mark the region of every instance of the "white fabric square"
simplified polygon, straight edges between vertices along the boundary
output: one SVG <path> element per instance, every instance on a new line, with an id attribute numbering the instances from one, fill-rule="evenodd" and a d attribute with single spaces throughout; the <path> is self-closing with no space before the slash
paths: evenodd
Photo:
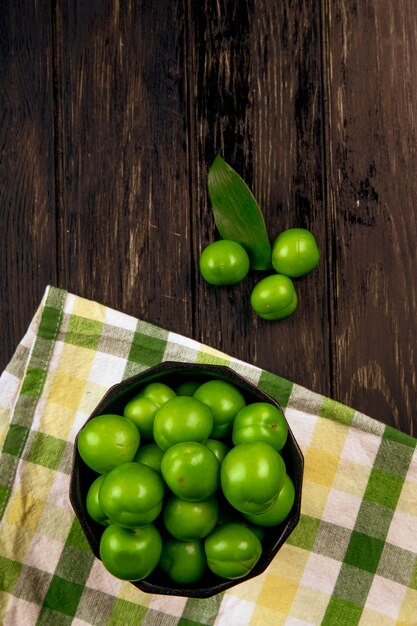
<path id="1" fill-rule="evenodd" d="M 406 480 L 415 483 L 417 483 L 417 447 L 416 447 L 410 464 L 406 478 Z"/>
<path id="2" fill-rule="evenodd" d="M 37 332 L 38 332 L 40 320 L 40 310 L 38 310 L 31 322 L 26 332 L 19 343 L 22 346 L 27 349 L 32 350 Z M 43 301 L 42 306 L 43 307 L 45 303 Z"/>
<path id="3" fill-rule="evenodd" d="M 122 581 L 111 575 L 105 568 L 100 560 L 95 559 L 85 586 L 117 597 L 119 593 Z"/>
<path id="4" fill-rule="evenodd" d="M 51 377 L 51 373 L 57 370 L 60 362 L 61 356 L 65 343 L 62 341 L 56 340 L 54 343 L 49 364 L 48 373 L 48 377 Z"/>
<path id="5" fill-rule="evenodd" d="M 369 467 L 373 466 L 382 438 L 377 435 L 358 430 L 354 428 L 350 428 L 340 457 Z"/>
<path id="6" fill-rule="evenodd" d="M 285 622 L 285 626 L 314 626 L 316 625 L 312 622 L 307 622 L 304 620 L 297 618 L 289 616 L 286 620 Z"/>
<path id="7" fill-rule="evenodd" d="M 4 370 L 1 375 L 0 396 L 0 407 L 11 410 L 13 406 L 20 387 L 21 380 L 6 370 Z"/>
<path id="8" fill-rule="evenodd" d="M 173 332 L 169 332 L 168 337 L 168 343 L 171 343 L 183 346 L 192 350 L 201 351 L 202 345 L 196 341 L 187 337 Z"/>
<path id="9" fill-rule="evenodd" d="M 88 414 L 82 411 L 77 411 L 74 418 L 68 438 L 69 441 L 74 442 L 76 436 L 81 428 L 83 427 L 89 416 Z"/>
<path id="10" fill-rule="evenodd" d="M 41 608 L 41 606 L 17 597 L 11 596 L 7 610 L 7 614 L 4 619 L 3 626 L 34 626 L 36 625 Z"/>
<path id="11" fill-rule="evenodd" d="M 165 349 L 163 359 L 165 361 L 183 361 L 194 362 L 202 346 L 194 340 L 185 337 L 169 331 L 168 340 Z M 186 359 L 183 358 L 185 354 Z"/>
<path id="12" fill-rule="evenodd" d="M 387 542 L 409 551 L 417 553 L 417 517 L 411 515 L 406 513 L 395 511 L 391 522 L 387 537 Z"/>
<path id="13" fill-rule="evenodd" d="M 249 365 L 237 359 L 231 358 L 230 361 L 230 367 L 237 373 L 243 377 L 247 380 L 249 380 L 252 384 L 257 385 L 262 374 L 262 370 L 254 366 Z"/>
<path id="14" fill-rule="evenodd" d="M 95 356 L 89 373 L 88 380 L 101 386 L 107 388 L 121 381 L 123 376 L 126 365 L 126 359 L 101 352 L 97 352 Z"/>
<path id="15" fill-rule="evenodd" d="M 187 601 L 187 597 L 174 596 L 152 595 L 148 608 L 161 612 L 165 614 L 172 615 L 176 617 L 181 617 L 183 613 L 185 605 Z"/>
<path id="16" fill-rule="evenodd" d="M 214 626 L 246 626 L 250 624 L 251 618 L 255 608 L 256 604 L 240 598 L 229 595 L 225 595 L 220 608 L 219 613 L 214 623 Z"/>
<path id="17" fill-rule="evenodd" d="M 341 491 L 335 489 L 331 489 L 323 514 L 323 520 L 352 530 L 354 529 L 357 516 L 362 500 L 357 496 Z"/>
<path id="18" fill-rule="evenodd" d="M 317 554 L 313 553 L 312 552 L 306 564 L 301 581 L 301 585 L 309 588 L 316 589 L 326 594 L 331 595 L 338 577 L 342 563 L 332 558 Z"/>
<path id="19" fill-rule="evenodd" d="M 378 575 L 376 575 L 373 580 L 365 605 L 368 608 L 382 614 L 395 619 L 397 618 L 407 590 L 405 586 Z"/>
<path id="20" fill-rule="evenodd" d="M 294 435 L 298 443 L 303 450 L 305 450 L 309 447 L 317 421 L 317 416 L 313 416 L 296 409 L 289 407 L 285 408 L 285 416 Z"/>
<path id="21" fill-rule="evenodd" d="M 44 570 L 52 574 L 54 573 L 64 546 L 62 543 L 49 537 L 35 533 L 25 558 L 25 564 Z"/>
<path id="22" fill-rule="evenodd" d="M 67 314 L 71 314 L 77 297 L 74 294 L 70 293 L 66 293 L 66 296 L 64 300 L 63 308 L 63 312 Z"/>
<path id="23" fill-rule="evenodd" d="M 42 418 L 44 418 L 46 408 L 48 403 L 45 397 L 41 397 L 38 401 L 36 406 L 32 423 L 31 430 L 34 431 L 41 430 L 40 425 Z"/>
<path id="24" fill-rule="evenodd" d="M 66 510 L 73 510 L 69 501 L 69 494 L 70 476 L 58 471 L 57 470 L 54 482 L 49 492 L 47 501 L 58 507 L 60 507 Z"/>
<path id="25" fill-rule="evenodd" d="M 137 319 L 129 315 L 120 312 L 110 308 L 106 308 L 105 313 L 104 319 L 104 323 L 117 327 L 126 329 L 135 332 L 137 325 Z"/>

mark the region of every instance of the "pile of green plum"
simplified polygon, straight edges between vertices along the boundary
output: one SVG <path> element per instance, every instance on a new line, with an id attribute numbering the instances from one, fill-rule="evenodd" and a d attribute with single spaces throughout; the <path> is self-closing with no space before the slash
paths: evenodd
<path id="1" fill-rule="evenodd" d="M 320 254 L 314 235 L 308 230 L 301 228 L 290 228 L 280 233 L 272 243 L 271 264 L 276 273 L 261 279 L 255 286 L 251 294 L 251 305 L 254 311 L 262 318 L 268 320 L 279 320 L 289 317 L 296 309 L 298 302 L 297 293 L 292 279 L 301 277 L 311 272 L 319 264 Z M 202 252 L 199 262 L 200 272 L 207 283 L 214 285 L 233 285 L 241 282 L 246 276 L 250 268 L 249 257 L 244 247 L 235 241 L 222 239 L 207 246 Z"/>
<path id="2" fill-rule="evenodd" d="M 163 572 L 172 581 L 181 585 L 195 584 L 211 571 L 224 579 L 238 579 L 247 575 L 261 558 L 264 528 L 278 525 L 289 516 L 295 497 L 294 486 L 280 453 L 287 439 L 288 427 L 284 416 L 274 404 L 263 402 L 247 402 L 237 386 L 217 377 L 202 381 L 188 379 L 175 386 L 156 381 L 146 383 L 135 396 L 126 403 L 121 415 L 104 414 L 91 418 L 78 434 L 77 445 L 80 456 L 88 467 L 98 474 L 89 487 L 86 499 L 86 509 L 91 518 L 105 527 L 100 540 L 100 557 L 107 570 L 119 579 L 141 581 L 155 571 Z"/>

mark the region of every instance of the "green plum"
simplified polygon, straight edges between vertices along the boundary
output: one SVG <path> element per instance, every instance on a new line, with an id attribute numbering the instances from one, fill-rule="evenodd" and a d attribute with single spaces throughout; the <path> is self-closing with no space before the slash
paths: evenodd
<path id="1" fill-rule="evenodd" d="M 144 464 L 132 462 L 120 465 L 112 470 L 105 478 L 100 488 L 99 497 L 100 504 L 105 514 L 114 522 L 122 526 L 133 528 L 143 525 L 149 524 L 157 518 L 162 509 L 165 487 L 160 474 Z"/>
<path id="2" fill-rule="evenodd" d="M 276 451 L 280 451 L 283 447 L 286 441 L 288 433 L 288 425 L 283 415 L 276 406 L 265 402 L 257 402 L 248 405 L 239 411 L 234 420 L 233 424 L 232 439 L 234 445 L 258 441 L 263 441 L 273 447 Z"/>
<path id="3" fill-rule="evenodd" d="M 258 561 L 262 553 L 262 546 L 256 535 L 247 527 L 241 524 L 233 523 L 228 523 L 217 527 L 205 540 L 204 546 L 206 554 L 208 566 L 215 574 L 224 578 L 235 579 L 246 576 L 251 571 Z"/>
<path id="4" fill-rule="evenodd" d="M 161 557 L 159 563 L 159 567 L 175 582 L 181 584 L 191 584 L 200 580 L 203 576 L 207 568 L 207 561 L 203 545 L 200 541 L 196 540 L 190 541 L 181 541 L 174 539 L 170 539 L 164 542 Z"/>
<path id="5" fill-rule="evenodd" d="M 99 494 L 100 488 L 103 482 L 105 477 L 104 475 L 100 475 L 99 477 L 94 480 L 89 489 L 87 494 L 86 501 L 86 505 L 87 511 L 91 518 L 102 525 L 108 526 L 111 522 L 107 515 L 104 512 L 100 504 L 99 499 Z"/>
<path id="6" fill-rule="evenodd" d="M 261 526 L 251 523 L 247 520 L 244 519 L 239 522 L 245 526 L 254 533 L 262 545 L 262 542 L 265 536 L 265 532 L 263 528 Z"/>
<path id="7" fill-rule="evenodd" d="M 278 273 L 291 277 L 299 277 L 307 274 L 313 270 L 318 264 L 320 260 L 320 253 L 314 235 L 308 230 L 301 228 L 291 228 L 280 233 L 273 243 L 271 260 L 274 268 Z"/>
<path id="8" fill-rule="evenodd" d="M 245 518 L 253 524 L 265 527 L 275 526 L 285 520 L 288 516 L 294 503 L 295 497 L 295 491 L 293 483 L 290 477 L 287 475 L 283 486 L 276 500 L 272 506 L 268 511 L 256 515 L 254 514 L 244 514 Z"/>
<path id="9" fill-rule="evenodd" d="M 200 501 L 205 500 L 215 493 L 219 483 L 220 466 L 214 453 L 201 443 L 195 442 L 183 442 L 170 447 L 165 453 L 162 459 L 161 466 L 162 475 L 166 483 L 173 493 L 180 498 L 191 501 Z"/>
<path id="10" fill-rule="evenodd" d="M 220 465 L 228 452 L 231 450 L 223 441 L 209 438 L 205 445 L 214 453 Z"/>
<path id="11" fill-rule="evenodd" d="M 190 380 L 189 381 L 185 381 L 179 385 L 176 389 L 176 394 L 180 396 L 193 396 L 193 395 L 196 390 L 201 384 L 201 382 Z"/>
<path id="12" fill-rule="evenodd" d="M 156 443 L 150 443 L 140 446 L 133 460 L 135 462 L 142 463 L 160 473 L 161 461 L 164 453 L 159 447 Z"/>
<path id="13" fill-rule="evenodd" d="M 298 302 L 297 295 L 293 283 L 290 278 L 281 274 L 276 274 L 267 277 L 259 281 L 255 286 L 251 295 L 251 305 L 253 309 L 261 318 L 272 321 L 285 319 L 291 315 L 296 309 Z"/>
<path id="14" fill-rule="evenodd" d="M 204 443 L 209 437 L 213 427 L 213 418 L 210 409 L 204 404 L 193 397 L 183 396 L 176 396 L 159 408 L 155 416 L 153 431 L 154 440 L 161 449 L 165 451 L 171 446 L 181 442 L 193 441 Z"/>
<path id="15" fill-rule="evenodd" d="M 219 502 L 219 513 L 218 520 L 216 526 L 225 525 L 223 524 L 231 523 L 242 524 L 250 529 L 258 538 L 261 543 L 264 537 L 264 530 L 260 526 L 250 523 L 243 514 L 238 511 L 233 507 L 224 499 L 220 497 Z"/>
<path id="16" fill-rule="evenodd" d="M 112 414 L 104 414 L 93 418 L 87 422 L 80 432 L 77 439 L 77 445 L 80 456 L 89 467 L 98 473 L 105 474 L 120 464 L 132 461 L 140 444 L 140 434 L 134 423 L 126 417 Z"/>
<path id="17" fill-rule="evenodd" d="M 236 242 L 228 240 L 219 240 L 207 246 L 203 251 L 200 257 L 199 265 L 202 276 L 209 284 L 218 286 L 225 285 L 233 285 L 241 282 L 247 275 L 250 267 L 250 263 L 248 255 L 244 248 Z"/>
<path id="18" fill-rule="evenodd" d="M 232 448 L 225 458 L 221 466 L 221 484 L 224 495 L 231 505 L 242 513 L 261 513 L 266 511 L 272 506 L 284 484 L 286 473 L 285 463 L 280 454 L 269 445 L 263 442 L 241 443 Z"/>
<path id="19" fill-rule="evenodd" d="M 193 397 L 206 405 L 211 411 L 213 418 L 213 428 L 211 432 L 210 438 L 223 438 L 231 432 L 233 420 L 236 414 L 246 403 L 242 393 L 232 384 L 226 381 L 213 379 L 202 384 L 196 391 Z"/>
<path id="20" fill-rule="evenodd" d="M 163 514 L 164 524 L 170 534 L 178 540 L 186 541 L 200 539 L 208 535 L 213 529 L 217 522 L 219 511 L 218 503 L 216 497 L 212 496 L 206 500 L 195 502 L 186 501 L 175 496 L 171 496 L 166 503 Z"/>
<path id="21" fill-rule="evenodd" d="M 170 399 L 176 396 L 175 392 L 168 386 L 162 383 L 154 382 L 147 385 L 132 399 L 128 403 L 124 409 L 124 415 L 133 421 L 137 426 L 142 436 L 149 439 L 153 438 L 153 423 L 157 410 Z"/>
<path id="22" fill-rule="evenodd" d="M 162 551 L 162 540 L 159 532 L 152 524 L 131 529 L 124 528 L 116 524 L 112 524 L 104 530 L 100 542 L 100 557 L 107 570 L 113 575 L 123 580 L 138 581 L 150 575 L 157 565 L 160 559 Z"/>

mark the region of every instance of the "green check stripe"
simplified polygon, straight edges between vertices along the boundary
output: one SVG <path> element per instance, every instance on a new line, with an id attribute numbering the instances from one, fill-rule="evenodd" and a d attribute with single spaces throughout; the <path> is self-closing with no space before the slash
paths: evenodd
<path id="1" fill-rule="evenodd" d="M 94 561 L 94 557 L 91 552 L 66 544 L 63 549 L 61 556 L 56 569 L 56 574 L 62 578 L 71 582 L 84 584 L 86 583 Z"/>
<path id="2" fill-rule="evenodd" d="M 142 624 L 144 618 L 147 612 L 146 608 L 132 602 L 119 598 L 114 602 L 108 621 L 106 622 L 106 626 L 118 626 L 122 624 L 131 624 L 138 625 Z"/>
<path id="3" fill-rule="evenodd" d="M 110 624 L 111 622 L 116 623 L 111 616 L 117 600 L 115 596 L 87 587 L 85 587 L 77 608 L 77 618 L 83 620 L 89 624 L 100 626 Z M 146 614 L 146 609 L 141 609 L 141 613 Z M 141 618 L 136 624 L 142 624 Z M 131 623 L 128 621 L 118 623 Z M 113 612 L 117 614 L 117 609 Z M 134 604 L 129 602 L 129 605 Z"/>
<path id="4" fill-rule="evenodd" d="M 362 612 L 362 608 L 359 606 L 348 601 L 335 596 L 331 598 L 322 622 L 321 626 L 338 626 L 343 624 L 343 626 L 355 626 L 359 623 Z"/>
<path id="5" fill-rule="evenodd" d="M 159 332 L 157 336 L 153 337 L 147 333 L 143 333 L 143 323 L 139 321 L 133 337 L 123 378 L 127 378 L 136 374 L 163 361 L 164 354 L 168 340 L 168 332 Z"/>
<path id="6" fill-rule="evenodd" d="M 65 340 L 67 343 L 94 350 L 96 350 L 98 346 L 102 330 L 102 323 L 94 320 L 86 319 L 80 316 L 73 314 L 70 318 Z"/>
<path id="7" fill-rule="evenodd" d="M 224 594 L 217 594 L 211 598 L 200 600 L 194 598 L 190 598 L 185 605 L 180 624 L 187 623 L 209 626 L 213 625 L 218 614 Z"/>
<path id="8" fill-rule="evenodd" d="M 343 562 L 349 543 L 351 536 L 351 532 L 349 529 L 321 520 L 316 520 L 317 526 L 318 526 L 314 540 L 312 551 L 316 552 L 324 556 L 332 558 L 338 561 Z"/>
<path id="9" fill-rule="evenodd" d="M 391 579 L 398 565 L 397 559 L 400 558 L 408 568 L 408 583 L 411 577 L 415 558 L 411 554 L 392 547 L 385 543 L 394 513 L 414 451 L 412 447 L 392 437 L 392 429 L 385 429 L 375 460 L 358 514 L 355 527 L 350 536 L 331 602 L 327 608 L 323 622 L 325 624 L 331 624 L 342 615 L 346 626 L 356 626 L 359 622 L 375 573 Z M 398 581 L 398 575 L 393 579 Z"/>
<path id="10" fill-rule="evenodd" d="M 28 435 L 29 429 L 20 425 L 12 423 L 10 427 L 4 443 L 3 452 L 5 454 L 11 455 L 15 457 L 20 457 L 20 456 Z"/>
<path id="11" fill-rule="evenodd" d="M 325 418 L 338 421 L 349 426 L 352 424 L 355 414 L 354 410 L 331 399 L 327 398 L 323 398 L 323 402 L 319 413 L 320 417 L 325 417 Z"/>
<path id="12" fill-rule="evenodd" d="M 2 557 L 0 557 L 0 570 L 1 574 L 0 579 L 0 590 L 5 591 L 11 593 L 13 590 L 18 579 L 20 572 L 22 568 L 22 564 L 16 561 Z"/>
<path id="13" fill-rule="evenodd" d="M 52 577 L 52 575 L 37 568 L 26 565 L 23 565 L 20 571 L 19 577 L 14 587 L 13 594 L 17 597 L 22 599 L 27 602 L 31 602 L 37 604 L 41 603 L 46 593 Z"/>
<path id="14" fill-rule="evenodd" d="M 66 441 L 45 434 L 40 432 L 36 432 L 27 457 L 28 461 L 42 465 L 51 469 L 58 469 L 60 465 L 67 443 Z"/>
<path id="15" fill-rule="evenodd" d="M 90 552 L 90 547 L 82 530 L 77 518 L 75 517 L 66 540 L 66 545 L 72 546 L 77 549 L 82 550 L 88 553 Z"/>
<path id="16" fill-rule="evenodd" d="M 2 490 L 0 502 L 0 520 L 3 515 L 9 499 L 13 482 L 15 477 L 19 457 L 23 455 L 24 448 L 30 431 L 29 427 L 32 423 L 37 401 L 41 394 L 45 380 L 55 339 L 57 335 L 63 306 L 66 295 L 65 291 L 50 288 L 47 293 L 44 307 L 41 314 L 38 332 L 33 348 L 28 368 L 24 377 L 21 390 L 9 430 L 5 440 L 3 451 L 0 461 L 0 478 Z M 20 422 L 23 413 L 26 426 Z M 32 367 L 31 363 L 36 363 L 37 367 Z M 13 457 L 13 462 L 9 462 L 10 457 Z"/>
<path id="17" fill-rule="evenodd" d="M 73 622 L 73 616 L 62 613 L 51 609 L 47 607 L 43 606 L 40 613 L 35 626 L 70 626 Z"/>
<path id="18" fill-rule="evenodd" d="M 84 586 L 82 584 L 69 581 L 59 576 L 54 576 L 52 579 L 43 603 L 43 607 L 70 616 L 75 616 L 78 604 L 82 595 Z"/>
<path id="19" fill-rule="evenodd" d="M 383 551 L 378 565 L 377 574 L 384 577 L 410 587 L 413 588 L 413 575 L 416 570 L 417 572 L 417 557 L 406 550 L 390 544 L 386 543 L 383 548 Z"/>
<path id="20" fill-rule="evenodd" d="M 6 367 L 6 371 L 20 380 L 24 379 L 23 378 L 28 359 L 29 359 L 29 349 L 21 344 L 19 344 L 16 349 L 14 355 L 9 363 Z"/>
<path id="21" fill-rule="evenodd" d="M 309 551 L 313 550 L 320 524 L 320 520 L 310 516 L 301 514 L 300 519 L 298 524 L 287 540 L 289 544 Z"/>
<path id="22" fill-rule="evenodd" d="M 275 376 L 266 371 L 262 371 L 258 384 L 259 388 L 278 401 L 283 408 L 287 406 L 293 387 L 292 383 L 286 379 Z"/>

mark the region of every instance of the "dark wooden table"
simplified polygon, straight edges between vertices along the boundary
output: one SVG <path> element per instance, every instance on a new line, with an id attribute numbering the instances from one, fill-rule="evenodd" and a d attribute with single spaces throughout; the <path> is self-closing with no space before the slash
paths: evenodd
<path id="1" fill-rule="evenodd" d="M 190 0 L 74 1 L 0 0 L 0 99 L 1 367 L 5 367 L 49 283 L 204 342 L 338 400 L 408 433 L 417 434 L 417 284 L 415 272 L 417 257 L 417 3 L 413 0 L 281 0 L 194 2 Z M 261 321 L 250 310 L 249 295 L 258 277 L 254 273 L 239 287 L 216 289 L 205 284 L 197 271 L 200 250 L 216 237 L 206 186 L 208 168 L 220 147 L 227 161 L 247 180 L 262 208 L 271 238 L 289 226 L 307 227 L 316 235 L 323 256 L 318 270 L 296 283 L 301 306 L 287 321 L 273 323 Z"/>

